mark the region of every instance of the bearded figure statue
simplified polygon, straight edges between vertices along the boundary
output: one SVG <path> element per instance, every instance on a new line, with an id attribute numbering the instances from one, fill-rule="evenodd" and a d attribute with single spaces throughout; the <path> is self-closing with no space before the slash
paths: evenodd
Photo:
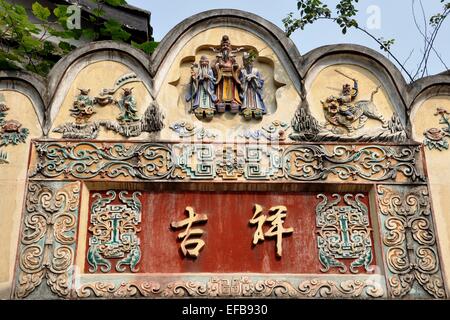
<path id="1" fill-rule="evenodd" d="M 222 113 L 229 109 L 231 113 L 238 113 L 242 103 L 239 96 L 239 92 L 241 84 L 239 78 L 239 72 L 240 68 L 236 60 L 235 54 L 240 50 L 233 50 L 228 36 L 224 35 L 221 42 L 220 48 L 218 52 L 217 58 L 214 64 L 214 69 L 216 77 L 216 95 L 218 99 L 216 106 L 218 112 Z"/>
<path id="2" fill-rule="evenodd" d="M 189 91 L 186 97 L 186 101 L 191 102 L 191 111 L 195 114 L 198 119 L 206 119 L 210 120 L 214 115 L 215 109 L 215 105 L 217 101 L 217 97 L 215 94 L 215 82 L 216 80 L 213 72 L 209 64 L 209 59 L 205 56 L 200 57 L 200 65 L 194 64 L 191 69 L 191 79 Z"/>

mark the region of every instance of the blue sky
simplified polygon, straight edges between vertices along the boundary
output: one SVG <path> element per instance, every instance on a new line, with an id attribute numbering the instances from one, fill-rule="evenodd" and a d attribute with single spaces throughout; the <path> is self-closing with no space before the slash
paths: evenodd
<path id="1" fill-rule="evenodd" d="M 191 15 L 210 9 L 227 8 L 238 9 L 254 13 L 270 21 L 283 29 L 282 19 L 290 12 L 296 11 L 296 0 L 162 0 L 151 1 L 141 0 L 127 0 L 128 3 L 152 12 L 152 18 L 151 23 L 154 29 L 154 39 L 159 42 L 175 25 Z M 415 8 L 417 15 L 417 19 L 423 26 L 423 21 L 418 0 L 361 0 L 358 6 L 359 11 L 358 20 L 363 27 L 367 27 L 373 12 L 379 8 L 380 23 L 379 28 L 369 30 L 377 37 L 382 37 L 386 39 L 395 38 L 396 40 L 392 51 L 400 61 L 404 61 L 410 56 L 406 63 L 406 68 L 411 72 L 415 71 L 422 55 L 423 45 L 423 40 L 415 26 L 412 13 L 412 2 L 415 1 Z M 303 30 L 299 30 L 290 36 L 302 54 L 320 46 L 338 43 L 351 43 L 363 45 L 379 51 L 379 47 L 376 42 L 359 31 L 350 31 L 344 36 L 333 22 L 319 21 Z M 440 54 L 443 61 L 450 67 L 450 19 L 447 18 L 435 43 L 435 48 Z M 436 13 L 441 12 L 442 6 L 439 0 L 423 0 L 424 7 L 427 18 Z M 441 73 L 445 68 L 436 56 L 432 55 L 429 67 L 429 74 Z M 325 1 L 330 7 L 336 4 L 337 0 Z"/>

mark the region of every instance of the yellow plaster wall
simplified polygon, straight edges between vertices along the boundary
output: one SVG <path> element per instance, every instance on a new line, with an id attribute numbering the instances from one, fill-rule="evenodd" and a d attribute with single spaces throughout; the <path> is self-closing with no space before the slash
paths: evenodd
<path id="1" fill-rule="evenodd" d="M 444 272 L 447 280 L 447 287 L 450 287 L 450 191 L 450 150 L 437 151 L 436 149 L 430 150 L 425 146 L 425 154 L 430 185 L 430 193 L 433 205 L 435 221 L 441 254 Z M 413 136 L 416 141 L 423 142 L 424 138 L 423 133 L 430 128 L 439 128 L 444 127 L 439 122 L 440 117 L 434 115 L 437 107 L 445 109 L 450 112 L 450 96 L 436 96 L 420 102 L 414 107 L 414 111 L 411 117 L 413 128 Z"/>
<path id="2" fill-rule="evenodd" d="M 223 140 L 234 139 L 237 133 L 243 130 L 257 129 L 276 120 L 290 122 L 300 101 L 300 97 L 279 58 L 266 42 L 246 30 L 232 27 L 228 28 L 221 27 L 206 30 L 194 36 L 187 43 L 176 56 L 157 94 L 156 100 L 163 109 L 166 116 L 166 126 L 161 133 L 162 138 L 170 140 L 179 140 L 178 136 L 168 127 L 176 121 L 189 121 L 198 127 L 202 126 L 206 129 L 219 135 L 215 140 Z M 190 104 L 184 100 L 189 87 L 191 65 L 194 61 L 198 63 L 201 56 L 206 55 L 212 64 L 216 54 L 208 47 L 219 46 L 223 35 L 228 35 L 233 46 L 246 48 L 235 55 L 238 63 L 241 67 L 243 52 L 255 49 L 259 52 L 259 59 L 253 64 L 260 71 L 265 82 L 264 87 L 264 100 L 269 113 L 260 121 L 255 120 L 245 121 L 242 116 L 238 114 L 233 115 L 228 112 L 224 114 L 216 114 L 212 120 L 208 122 L 198 120 L 193 113 L 189 113 Z M 242 137 L 235 140 L 243 140 Z"/>
<path id="3" fill-rule="evenodd" d="M 370 100 L 371 93 L 381 84 L 380 90 L 374 96 L 373 100 L 378 112 L 388 121 L 392 117 L 394 108 L 382 83 L 369 71 L 358 66 L 347 64 L 337 64 L 335 65 L 327 66 L 320 70 L 316 70 L 316 74 L 309 74 L 306 84 L 308 92 L 308 102 L 313 116 L 321 123 L 325 123 L 324 111 L 320 100 L 325 101 L 327 97 L 332 95 L 337 96 L 341 95 L 343 84 L 350 84 L 353 88 L 353 81 L 334 71 L 339 70 L 350 77 L 358 80 L 359 93 L 355 101 Z M 364 127 L 356 132 L 363 132 L 365 129 L 378 128 L 382 125 L 380 121 L 369 119 Z"/>
<path id="4" fill-rule="evenodd" d="M 8 154 L 8 164 L 0 164 L 0 299 L 6 299 L 10 297 L 11 284 L 15 262 L 24 195 L 29 149 L 31 139 L 41 137 L 42 133 L 35 110 L 29 98 L 21 93 L 9 90 L 0 90 L 0 94 L 4 96 L 6 105 L 10 108 L 7 112 L 6 120 L 16 120 L 20 122 L 23 128 L 29 128 L 29 134 L 25 143 L 21 143 L 17 145 L 9 145 L 0 149 Z"/>
<path id="5" fill-rule="evenodd" d="M 99 96 L 103 88 L 114 89 L 114 84 L 117 79 L 123 75 L 134 72 L 122 63 L 111 61 L 99 61 L 91 64 L 82 69 L 76 77 L 67 92 L 68 93 L 60 92 L 56 94 L 65 94 L 65 98 L 53 123 L 49 135 L 50 138 L 62 138 L 62 133 L 53 132 L 54 128 L 66 122 L 73 122 L 76 120 L 69 114 L 74 101 L 79 94 L 79 89 L 90 89 L 89 95 L 92 97 Z M 137 104 L 139 114 L 143 115 L 148 106 L 152 100 L 149 92 L 142 82 L 127 83 L 121 88 L 134 88 L 133 91 Z M 119 107 L 112 104 L 103 107 L 99 106 L 95 106 L 96 113 L 88 121 L 105 120 L 111 120 L 115 121 L 120 114 Z M 123 139 L 125 138 L 111 130 L 106 130 L 102 126 L 97 139 Z M 122 97 L 123 90 L 119 89 L 113 96 L 117 101 Z M 132 139 L 144 139 L 148 137 L 145 133 L 140 136 Z"/>

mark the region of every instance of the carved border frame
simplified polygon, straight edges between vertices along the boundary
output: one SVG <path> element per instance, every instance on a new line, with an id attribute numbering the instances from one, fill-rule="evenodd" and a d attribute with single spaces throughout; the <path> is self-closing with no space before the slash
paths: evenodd
<path id="1" fill-rule="evenodd" d="M 12 299 L 25 298 L 64 298 L 68 299 L 101 298 L 140 298 L 197 297 L 260 297 L 321 298 L 358 298 L 363 299 L 380 298 L 385 299 L 398 298 L 389 282 L 389 267 L 385 246 L 380 245 L 386 231 L 381 221 L 380 197 L 376 193 L 378 186 L 411 190 L 419 188 L 428 189 L 422 146 L 383 144 L 374 148 L 418 148 L 411 160 L 424 178 L 414 181 L 407 177 L 402 179 L 400 173 L 379 181 L 362 179 L 348 183 L 337 174 L 337 179 L 321 178 L 312 181 L 295 179 L 283 173 L 282 181 L 268 179 L 264 181 L 247 179 L 245 175 L 238 176 L 235 180 L 229 181 L 217 178 L 209 179 L 213 184 L 210 188 L 220 188 L 231 183 L 248 185 L 250 189 L 269 184 L 273 188 L 289 183 L 309 191 L 319 191 L 348 188 L 353 192 L 370 190 L 372 225 L 374 227 L 375 253 L 381 267 L 380 273 L 360 275 L 301 274 L 202 274 L 108 274 L 94 275 L 80 273 L 76 261 L 84 261 L 85 257 L 78 257 L 80 238 L 76 242 L 77 249 L 71 265 L 66 269 L 69 292 L 49 288 L 42 284 L 30 289 L 31 295 L 18 295 L 20 285 L 20 274 L 23 270 L 19 254 L 17 261 L 12 294 Z M 131 158 L 125 159 L 124 163 L 139 164 L 133 156 L 146 154 L 145 147 L 154 146 L 170 152 L 177 143 L 130 141 L 125 142 L 99 141 L 33 140 L 30 150 L 30 157 L 27 185 L 39 184 L 45 187 L 70 185 L 76 183 L 81 190 L 80 199 L 90 189 L 86 184 L 113 183 L 130 183 L 139 184 L 149 182 L 168 182 L 176 181 L 194 186 L 205 181 L 187 178 L 182 169 L 183 161 L 175 162 L 170 158 L 165 158 L 163 165 L 178 166 L 179 172 L 172 174 L 163 170 L 163 178 L 143 179 L 138 177 L 124 178 L 120 176 L 106 178 L 98 177 L 75 177 L 70 175 L 73 168 L 64 174 L 53 177 L 42 175 L 36 169 L 39 163 L 44 164 L 47 155 L 56 155 L 44 147 L 54 144 L 59 144 L 68 150 L 79 144 L 93 145 L 98 152 L 107 150 L 113 143 L 137 147 L 138 152 L 133 151 Z M 368 148 L 363 144 L 322 144 L 324 145 L 283 143 L 277 146 L 283 150 L 281 157 L 289 150 L 314 150 L 319 159 L 326 158 L 326 153 L 335 148 L 348 148 L 358 153 L 359 148 Z M 440 282 L 440 294 L 436 296 L 428 295 L 416 287 L 415 292 L 410 290 L 401 297 L 408 298 L 443 298 L 447 296 L 439 266 L 440 260 L 439 248 L 433 248 L 437 254 L 437 267 L 436 276 Z M 87 216 L 87 205 L 81 200 L 78 208 L 77 233 L 87 226 L 82 224 L 83 216 Z M 22 220 L 22 237 L 24 229 L 31 226 L 26 224 L 26 218 L 30 213 L 30 205 L 25 205 Z M 214 148 L 230 147 L 221 143 L 202 144 Z M 213 160 L 220 162 L 220 152 L 212 154 Z M 121 156 L 127 158 L 126 149 L 119 149 Z M 430 217 L 430 231 L 435 232 L 434 223 Z M 68 159 L 76 153 L 68 154 L 59 159 Z M 45 270 L 52 270 L 52 263 L 45 265 Z M 354 165 L 358 158 L 351 158 L 350 163 Z M 19 241 L 19 248 L 24 246 L 23 241 Z M 185 143 L 180 142 L 181 150 Z M 184 174 L 183 180 L 178 176 Z M 268 169 L 265 163 L 263 169 Z M 342 187 L 343 181 L 347 186 Z M 64 281 L 58 283 L 66 285 Z M 29 191 L 26 197 L 31 196 Z"/>

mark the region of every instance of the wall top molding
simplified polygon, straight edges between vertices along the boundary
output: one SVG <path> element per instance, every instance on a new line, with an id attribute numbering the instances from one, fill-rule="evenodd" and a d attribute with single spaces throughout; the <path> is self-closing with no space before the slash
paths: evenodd
<path id="1" fill-rule="evenodd" d="M 248 12 L 230 9 L 218 9 L 203 12 L 192 16 L 182 21 L 165 36 L 154 53 L 149 56 L 127 44 L 119 43 L 112 41 L 102 41 L 89 43 L 75 50 L 63 58 L 55 65 L 46 78 L 40 77 L 24 71 L 0 71 L 0 82 L 9 82 L 14 87 L 13 83 L 27 83 L 18 87 L 18 91 L 30 88 L 36 92 L 33 96 L 38 96 L 41 101 L 33 101 L 40 119 L 44 119 L 41 124 L 45 137 L 52 126 L 53 118 L 51 109 L 58 109 L 59 99 L 55 96 L 59 94 L 58 89 L 70 75 L 81 67 L 97 61 L 110 60 L 121 62 L 130 66 L 147 81 L 146 85 L 149 89 L 151 96 L 155 99 L 157 90 L 160 86 L 160 80 L 169 69 L 163 65 L 170 65 L 174 55 L 172 51 L 177 50 L 193 36 L 204 30 L 220 27 L 236 27 L 251 33 L 269 44 L 277 56 L 292 81 L 294 88 L 302 95 L 302 87 L 314 66 L 331 57 L 337 61 L 359 61 L 360 65 L 365 66 L 370 70 L 377 70 L 390 83 L 382 83 L 393 98 L 399 115 L 408 135 L 411 129 L 409 117 L 414 104 L 425 91 L 433 95 L 441 93 L 447 96 L 448 90 L 444 89 L 450 86 L 450 74 L 440 74 L 419 79 L 411 83 L 407 83 L 399 70 L 391 61 L 381 54 L 367 47 L 351 44 L 339 44 L 320 47 L 302 55 L 291 39 L 277 26 L 261 17 Z"/>

